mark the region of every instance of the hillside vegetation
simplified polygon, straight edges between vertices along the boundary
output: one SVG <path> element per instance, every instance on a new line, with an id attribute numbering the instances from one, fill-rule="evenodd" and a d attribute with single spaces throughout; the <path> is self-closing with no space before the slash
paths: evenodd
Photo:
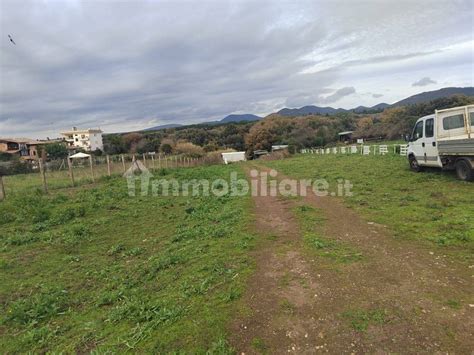
<path id="1" fill-rule="evenodd" d="M 433 113 L 435 109 L 442 109 L 474 103 L 474 97 L 459 95 L 449 97 L 445 97 L 424 103 L 388 108 L 379 113 L 371 114 L 359 114 L 352 112 L 342 112 L 332 115 L 313 115 L 293 116 L 272 114 L 259 121 L 233 123 L 217 125 L 216 124 L 185 126 L 155 131 L 150 131 L 121 134 L 106 135 L 104 140 L 106 153 L 115 154 L 128 152 L 135 153 L 142 153 L 150 151 L 160 151 L 166 154 L 177 152 L 180 143 L 190 143 L 196 146 L 192 151 L 195 156 L 197 152 L 201 154 L 222 149 L 233 149 L 239 151 L 247 151 L 250 157 L 253 151 L 259 149 L 271 150 L 271 144 L 290 144 L 290 153 L 302 148 L 324 146 L 337 141 L 339 132 L 348 130 L 355 131 L 355 136 L 365 138 L 400 139 L 410 133 L 416 119 L 424 115 Z"/>

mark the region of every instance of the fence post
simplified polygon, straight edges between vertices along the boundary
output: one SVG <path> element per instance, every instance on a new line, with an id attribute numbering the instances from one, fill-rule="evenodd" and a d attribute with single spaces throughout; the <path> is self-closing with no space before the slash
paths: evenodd
<path id="1" fill-rule="evenodd" d="M 146 168 L 146 156 L 144 152 L 142 156 L 143 156 L 143 163 Z"/>
<path id="2" fill-rule="evenodd" d="M 109 155 L 107 155 L 106 157 L 107 167 L 108 175 L 110 178 L 111 174 L 110 159 Z"/>
<path id="3" fill-rule="evenodd" d="M 69 174 L 72 184 L 73 188 L 75 186 L 74 173 L 73 175 L 72 163 L 70 157 L 67 157 L 67 161 L 68 165 Z"/>
<path id="4" fill-rule="evenodd" d="M 46 177 L 44 168 L 43 163 L 43 159 L 42 157 L 38 159 L 39 166 L 41 178 L 42 178 L 42 182 L 44 191 L 47 195 L 48 191 L 48 189 Z"/>
<path id="5" fill-rule="evenodd" d="M 93 184 L 95 182 L 94 173 L 93 166 L 92 155 L 89 156 L 90 166 L 92 180 Z"/>
<path id="6" fill-rule="evenodd" d="M 152 169 L 155 170 L 155 164 L 154 155 L 151 155 L 152 165 Z"/>
<path id="7" fill-rule="evenodd" d="M 0 194 L 1 192 L 0 201 L 7 199 L 6 198 L 5 188 L 4 186 L 3 177 L 4 176 L 0 175 Z"/>
<path id="8" fill-rule="evenodd" d="M 162 168 L 161 163 L 161 153 L 158 153 L 158 168 L 161 169 Z"/>
<path id="9" fill-rule="evenodd" d="M 124 174 L 126 172 L 126 168 L 124 156 L 122 153 L 121 158 L 123 169 Z"/>

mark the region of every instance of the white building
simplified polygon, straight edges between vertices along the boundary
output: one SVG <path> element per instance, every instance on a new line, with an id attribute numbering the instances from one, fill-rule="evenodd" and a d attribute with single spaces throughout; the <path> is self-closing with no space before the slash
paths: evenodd
<path id="1" fill-rule="evenodd" d="M 86 130 L 77 129 L 77 127 L 73 127 L 71 131 L 62 132 L 61 135 L 65 136 L 65 140 L 69 148 L 79 148 L 83 149 L 87 151 L 103 150 L 102 134 L 102 130 L 98 129 L 84 129 Z"/>
<path id="2" fill-rule="evenodd" d="M 221 153 L 221 155 L 225 164 L 227 164 L 231 162 L 245 161 L 246 159 L 245 155 L 245 151 L 241 152 L 229 152 Z"/>

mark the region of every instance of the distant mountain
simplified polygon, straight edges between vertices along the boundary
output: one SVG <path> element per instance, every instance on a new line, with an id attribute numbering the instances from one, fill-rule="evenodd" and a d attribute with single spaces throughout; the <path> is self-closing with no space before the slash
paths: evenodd
<path id="1" fill-rule="evenodd" d="M 463 87 L 465 88 L 457 87 L 449 87 L 443 88 L 438 90 L 425 92 L 418 94 L 414 95 L 399 101 L 391 105 L 392 107 L 408 105 L 421 103 L 444 97 L 448 97 L 456 94 L 460 94 L 468 96 L 474 96 L 474 87 Z"/>
<path id="2" fill-rule="evenodd" d="M 277 114 L 285 116 L 299 116 L 313 114 L 325 115 L 326 114 L 332 115 L 343 112 L 367 113 L 380 112 L 387 108 L 421 103 L 444 97 L 448 97 L 455 94 L 460 94 L 468 96 L 474 96 L 474 87 L 457 88 L 455 87 L 449 87 L 433 91 L 425 92 L 408 97 L 393 104 L 380 103 L 371 107 L 363 106 L 359 106 L 355 108 L 347 110 L 340 108 L 326 107 L 310 106 L 306 106 L 299 108 L 284 108 L 277 112 Z"/>
<path id="3" fill-rule="evenodd" d="M 350 110 L 356 113 L 367 113 L 383 111 L 386 108 L 390 106 L 389 104 L 385 103 L 381 103 L 371 107 L 363 106 L 359 106 L 355 108 Z"/>
<path id="4" fill-rule="evenodd" d="M 233 122 L 252 121 L 257 121 L 261 119 L 261 117 L 251 114 L 230 114 L 219 121 L 217 122 L 224 123 Z"/>
<path id="5" fill-rule="evenodd" d="M 335 114 L 341 112 L 346 112 L 348 111 L 340 108 L 336 109 L 331 107 L 306 106 L 299 108 L 283 108 L 276 113 L 283 116 L 294 116 L 314 114 L 318 114 L 322 115 L 329 114 Z"/>
<path id="6" fill-rule="evenodd" d="M 322 115 L 334 115 L 338 113 L 350 112 L 361 113 L 375 113 L 380 112 L 387 108 L 420 103 L 425 102 L 444 97 L 448 97 L 455 94 L 462 94 L 468 96 L 474 96 L 474 87 L 448 87 L 437 90 L 425 92 L 408 97 L 393 104 L 381 103 L 370 107 L 364 106 L 359 106 L 355 108 L 346 110 L 347 109 L 328 107 L 322 107 L 310 105 L 299 108 L 283 108 L 276 113 L 283 116 L 300 116 L 313 114 Z M 216 125 L 234 122 L 240 122 L 247 121 L 251 122 L 259 120 L 263 118 L 252 114 L 231 114 L 218 121 L 204 122 L 198 125 Z M 171 128 L 183 127 L 183 125 L 177 124 L 167 124 L 145 129 L 145 131 L 156 130 Z"/>
<path id="7" fill-rule="evenodd" d="M 390 105 L 385 103 L 381 103 L 371 107 L 359 106 L 355 108 L 346 110 L 347 109 L 328 107 L 306 106 L 299 108 L 284 108 L 277 112 L 277 114 L 285 116 L 297 116 L 314 114 L 323 115 L 333 115 L 339 113 L 349 112 L 362 113 L 376 112 L 381 111 L 390 106 Z"/>
<path id="8" fill-rule="evenodd" d="M 219 125 L 231 123 L 246 122 L 253 122 L 261 119 L 263 118 L 252 114 L 231 114 L 227 116 L 220 120 L 214 121 L 209 121 L 200 123 L 199 125 Z"/>
<path id="9" fill-rule="evenodd" d="M 348 109 L 348 110 L 340 108 L 326 107 L 310 106 L 306 106 L 299 108 L 284 108 L 277 112 L 277 114 L 285 116 L 297 116 L 313 114 L 326 115 L 333 115 L 339 113 L 348 112 L 363 113 L 367 112 L 380 111 L 384 109 L 390 105 L 383 103 L 378 104 L 372 107 L 360 106 L 353 109 Z"/>
<path id="10" fill-rule="evenodd" d="M 145 129 L 143 130 L 146 131 L 150 131 L 166 129 L 173 128 L 181 127 L 184 125 L 178 124 L 163 124 L 165 125 L 161 125 Z"/>
<path id="11" fill-rule="evenodd" d="M 376 110 L 384 110 L 386 108 L 390 107 L 390 105 L 386 103 L 380 103 L 378 104 L 373 106 L 369 109 Z"/>
<path id="12" fill-rule="evenodd" d="M 203 122 L 196 125 L 216 125 L 229 123 L 234 122 L 242 122 L 247 121 L 251 122 L 261 120 L 259 119 L 263 118 L 256 115 L 250 114 L 231 114 L 218 121 L 213 121 Z M 164 124 L 166 125 L 161 125 L 145 129 L 143 131 L 150 131 L 181 127 L 190 125 L 172 124 Z"/>

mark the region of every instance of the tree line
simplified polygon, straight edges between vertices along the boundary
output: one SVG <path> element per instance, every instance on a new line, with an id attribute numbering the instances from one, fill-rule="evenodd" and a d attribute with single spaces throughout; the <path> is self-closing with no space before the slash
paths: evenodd
<path id="1" fill-rule="evenodd" d="M 103 135 L 104 151 L 91 152 L 95 155 L 109 154 L 110 155 L 135 153 L 160 152 L 167 155 L 178 154 L 193 158 L 215 155 L 220 156 L 217 152 L 227 150 L 246 151 L 248 157 L 252 157 L 255 150 L 271 150 L 272 145 L 288 145 L 290 153 L 309 147 L 322 147 L 338 141 L 338 133 L 344 131 L 353 131 L 353 138 L 401 139 L 410 134 L 416 120 L 425 115 L 432 114 L 435 110 L 474 104 L 474 98 L 462 95 L 454 95 L 424 103 L 388 108 L 381 112 L 371 113 L 361 113 L 347 112 L 330 115 L 281 116 L 277 114 L 272 114 L 259 121 L 219 124 L 204 124 L 185 126 L 154 131 L 146 131 Z M 0 174 L 25 172 L 32 167 L 21 162 L 18 156 L 0 152 Z M 52 143 L 39 148 L 39 156 L 45 156 L 50 160 L 63 159 L 69 155 L 66 145 L 61 143 Z"/>
<path id="2" fill-rule="evenodd" d="M 154 131 L 146 131 L 121 134 L 109 134 L 104 136 L 104 151 L 108 154 L 159 152 L 166 154 L 183 154 L 196 157 L 201 156 L 209 152 L 227 149 L 246 151 L 250 158 L 255 150 L 271 150 L 271 146 L 277 144 L 289 145 L 290 152 L 309 147 L 322 147 L 338 140 L 338 133 L 342 131 L 354 131 L 354 138 L 366 138 L 401 139 L 410 133 L 415 122 L 419 117 L 433 113 L 437 109 L 442 109 L 470 104 L 474 104 L 474 98 L 461 95 L 452 96 L 438 99 L 425 103 L 389 108 L 381 112 L 364 114 L 349 112 L 327 115 L 283 116 L 272 114 L 259 121 L 221 124 L 204 124 L 165 129 Z"/>

